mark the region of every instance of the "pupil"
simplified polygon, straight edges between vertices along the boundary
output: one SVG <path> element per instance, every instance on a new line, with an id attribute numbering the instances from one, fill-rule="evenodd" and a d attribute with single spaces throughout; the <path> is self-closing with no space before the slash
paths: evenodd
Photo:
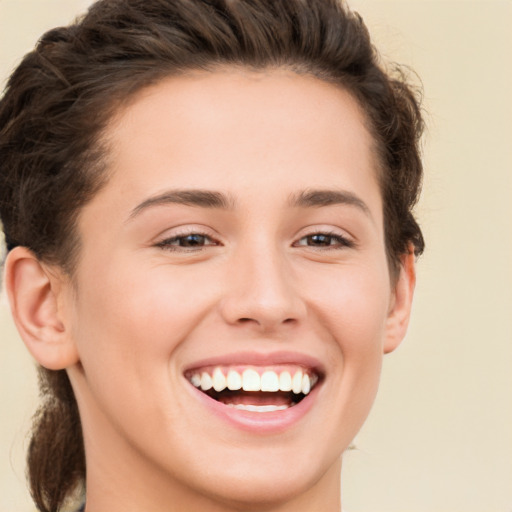
<path id="1" fill-rule="evenodd" d="M 330 245 L 331 240 L 331 236 L 322 234 L 318 234 L 310 236 L 310 242 L 314 245 Z"/>
<path id="2" fill-rule="evenodd" d="M 181 240 L 181 246 L 185 246 L 187 247 L 204 245 L 205 239 L 204 235 L 194 234 L 193 235 L 189 235 L 185 237 Z"/>

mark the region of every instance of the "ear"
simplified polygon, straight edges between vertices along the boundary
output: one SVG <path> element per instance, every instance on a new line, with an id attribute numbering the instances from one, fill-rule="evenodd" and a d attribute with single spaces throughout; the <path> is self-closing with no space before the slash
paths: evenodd
<path id="1" fill-rule="evenodd" d="M 40 261 L 31 251 L 24 247 L 16 247 L 8 253 L 5 265 L 5 285 L 14 321 L 23 340 L 29 351 L 39 364 L 46 368 L 53 370 L 63 369 L 72 365 L 78 361 L 78 355 L 74 344 L 66 328 L 63 313 L 63 296 L 64 284 L 70 280 L 60 270 L 51 268 Z"/>
<path id="2" fill-rule="evenodd" d="M 386 332 L 386 339 L 384 345 L 384 353 L 389 353 L 396 349 L 405 336 L 409 322 L 416 279 L 414 250 L 411 247 L 408 253 L 401 256 L 400 272 L 393 291 L 391 299 L 391 305 L 387 321 Z"/>

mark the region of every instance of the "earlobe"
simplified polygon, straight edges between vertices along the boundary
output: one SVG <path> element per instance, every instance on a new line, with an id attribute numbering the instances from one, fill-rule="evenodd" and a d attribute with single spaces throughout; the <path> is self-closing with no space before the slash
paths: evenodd
<path id="1" fill-rule="evenodd" d="M 414 251 L 411 246 L 409 253 L 403 255 L 401 259 L 400 273 L 397 279 L 393 295 L 393 300 L 387 320 L 387 326 L 386 339 L 384 345 L 384 353 L 389 353 L 396 349 L 405 336 L 409 322 L 415 285 L 416 279 Z"/>
<path id="2" fill-rule="evenodd" d="M 20 334 L 29 351 L 39 364 L 46 368 L 53 370 L 63 369 L 72 365 L 78 361 L 77 351 L 68 331 L 62 309 L 61 294 L 63 286 L 63 276 L 58 272 L 53 272 L 34 255 L 31 251 L 24 247 L 16 247 L 9 252 L 5 265 L 5 286 L 14 320 Z"/>

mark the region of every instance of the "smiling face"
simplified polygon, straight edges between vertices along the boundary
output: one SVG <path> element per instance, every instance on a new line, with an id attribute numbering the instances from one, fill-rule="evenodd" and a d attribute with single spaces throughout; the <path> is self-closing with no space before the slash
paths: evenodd
<path id="1" fill-rule="evenodd" d="M 141 92 L 114 121 L 105 134 L 110 146 L 110 181 L 81 212 L 77 226 L 82 240 L 81 254 L 74 280 L 63 295 L 70 342 L 76 345 L 79 362 L 68 370 L 79 404 L 85 438 L 88 473 L 88 506 L 112 510 L 168 510 L 171 502 L 179 510 L 218 510 L 237 503 L 292 503 L 323 510 L 338 509 L 340 457 L 366 418 L 376 393 L 383 351 L 391 350 L 399 340 L 393 328 L 400 307 L 407 317 L 409 304 L 397 299 L 390 281 L 385 250 L 382 205 L 370 140 L 356 101 L 346 92 L 320 80 L 283 71 L 254 73 L 237 70 L 173 77 Z"/>

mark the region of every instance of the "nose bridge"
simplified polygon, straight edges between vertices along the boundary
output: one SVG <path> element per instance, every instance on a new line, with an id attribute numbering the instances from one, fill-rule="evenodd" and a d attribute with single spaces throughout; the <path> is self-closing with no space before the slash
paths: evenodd
<path id="1" fill-rule="evenodd" d="M 270 329 L 282 324 L 296 322 L 304 315 L 305 306 L 299 295 L 294 282 L 293 275 L 286 256 L 277 244 L 267 242 L 263 244 L 244 245 L 233 258 L 228 275 L 229 282 L 228 289 L 222 305 L 223 314 L 229 323 L 251 323 L 263 329 Z"/>

